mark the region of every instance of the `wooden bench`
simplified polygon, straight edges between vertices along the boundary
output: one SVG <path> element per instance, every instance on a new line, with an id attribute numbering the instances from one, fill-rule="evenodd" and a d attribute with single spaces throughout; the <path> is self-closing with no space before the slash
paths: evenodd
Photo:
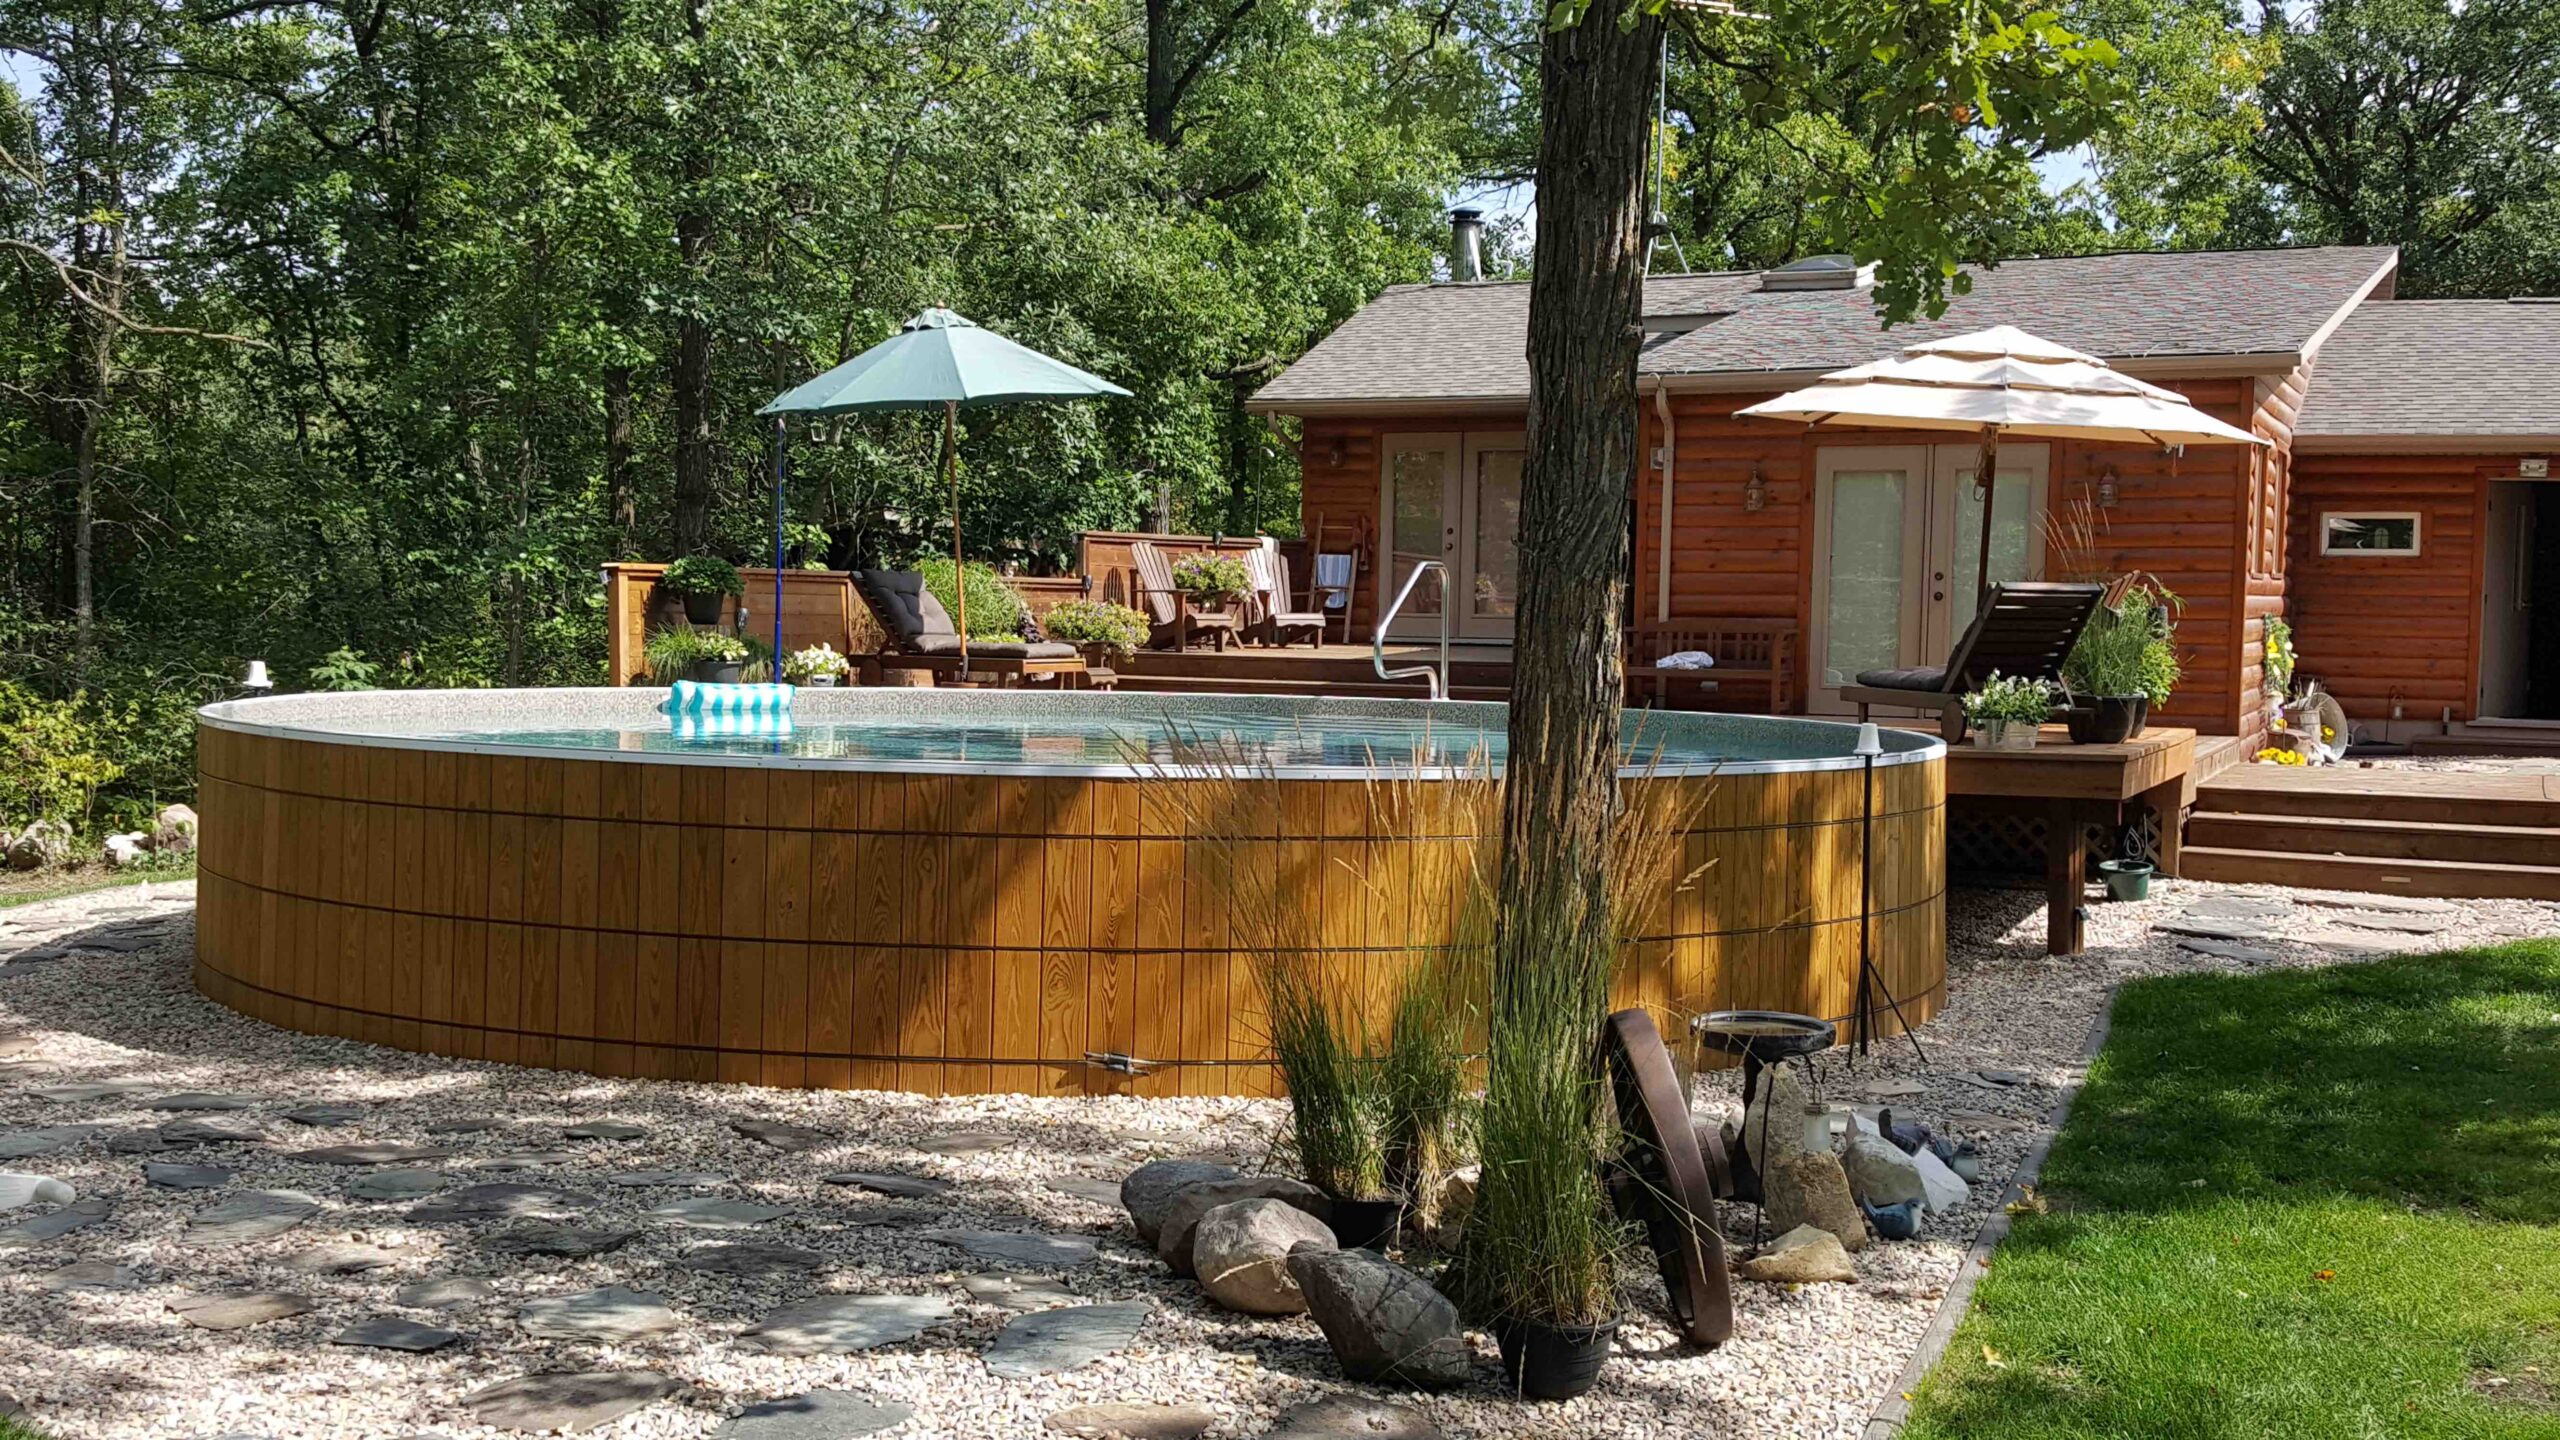
<path id="1" fill-rule="evenodd" d="M 1626 675 L 1628 703 L 1680 709 L 1735 709 L 1731 701 L 1737 687 L 1759 701 L 1762 713 L 1786 714 L 1796 698 L 1799 628 L 1792 620 L 1740 618 L 1676 618 L 1639 625 L 1632 633 Z M 1714 666 L 1705 669 L 1665 668 L 1658 660 L 1685 651 L 1702 651 L 1714 657 Z"/>

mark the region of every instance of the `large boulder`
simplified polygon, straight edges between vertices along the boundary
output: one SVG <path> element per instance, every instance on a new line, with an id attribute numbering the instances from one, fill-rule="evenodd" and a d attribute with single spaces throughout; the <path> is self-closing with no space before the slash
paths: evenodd
<path id="1" fill-rule="evenodd" d="M 1308 1304 L 1289 1268 L 1290 1257 L 1301 1246 L 1330 1250 L 1336 1243 L 1327 1223 L 1282 1200 L 1248 1197 L 1212 1208 L 1197 1222 L 1193 1261 L 1200 1283 L 1213 1300 L 1228 1309 L 1250 1314 L 1292 1314 L 1304 1311 Z"/>
<path id="2" fill-rule="evenodd" d="M 1772 1160 L 1804 1151 L 1805 1114 L 1815 1102 L 1790 1067 L 1774 1065 L 1762 1072 L 1751 1104 L 1746 1108 L 1739 1137 L 1756 1165 L 1764 1170 Z"/>
<path id="3" fill-rule="evenodd" d="M 150 854 L 150 835 L 138 831 L 110 835 L 103 841 L 101 859 L 113 868 L 126 868 L 140 862 Z"/>
<path id="4" fill-rule="evenodd" d="M 1737 1270 L 1746 1279 L 1775 1283 L 1856 1282 L 1856 1272 L 1839 1237 L 1810 1225 L 1797 1227 L 1776 1238 L 1760 1255 L 1741 1263 Z"/>
<path id="5" fill-rule="evenodd" d="M 1854 1116 L 1851 1130 L 1841 1158 L 1853 1194 L 1866 1204 L 1880 1208 L 1927 1197 L 1918 1160 L 1885 1137 L 1868 1118 Z"/>
<path id="6" fill-rule="evenodd" d="M 1152 1161 L 1131 1172 L 1122 1183 L 1120 1197 L 1142 1242 L 1155 1245 L 1165 1215 L 1181 1190 L 1200 1183 L 1237 1178 L 1237 1172 L 1231 1167 L 1207 1162 L 1169 1159 Z"/>
<path id="7" fill-rule="evenodd" d="M 1912 1156 L 1924 1189 L 1924 1202 L 1930 1211 L 1943 1213 L 1964 1205 L 1970 1194 L 1970 1185 L 1931 1149 L 1923 1148 Z"/>
<path id="8" fill-rule="evenodd" d="M 1310 1245 L 1290 1253 L 1287 1269 L 1303 1296 L 1307 1310 L 1323 1332 L 1347 1375 L 1354 1380 L 1390 1382 L 1420 1389 L 1442 1389 L 1465 1383 L 1473 1362 L 1455 1306 L 1426 1280 L 1369 1252 Z"/>
<path id="9" fill-rule="evenodd" d="M 185 853 L 195 850 L 200 826 L 197 813 L 185 804 L 173 804 L 163 808 L 158 814 L 150 840 L 151 849 L 171 853 Z"/>
<path id="10" fill-rule="evenodd" d="M 1211 1210 L 1243 1199 L 1270 1199 L 1284 1202 L 1326 1223 L 1331 1219 L 1331 1204 L 1321 1191 L 1304 1182 L 1285 1177 L 1264 1175 L 1200 1182 L 1178 1192 L 1163 1218 L 1155 1241 L 1158 1253 L 1177 1276 L 1192 1277 L 1196 1227 Z"/>
<path id="11" fill-rule="evenodd" d="M 9 868 L 24 871 L 62 865 L 69 861 L 73 852 L 74 834 L 68 825 L 57 821 L 36 820 L 16 834 L 7 851 L 5 861 Z"/>
<path id="12" fill-rule="evenodd" d="M 1840 1159 L 1827 1151 L 1797 1151 L 1762 1170 L 1768 1223 L 1783 1232 L 1807 1225 L 1832 1233 L 1850 1251 L 1861 1249 L 1867 1241 L 1865 1218 L 1855 1201 Z"/>

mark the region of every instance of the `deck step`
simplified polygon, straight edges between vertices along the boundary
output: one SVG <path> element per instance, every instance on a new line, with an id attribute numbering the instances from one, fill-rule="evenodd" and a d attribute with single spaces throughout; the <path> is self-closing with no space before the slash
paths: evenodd
<path id="1" fill-rule="evenodd" d="M 2181 853 L 2181 876 L 2188 879 L 2452 899 L 2510 898 L 2560 900 L 2560 868 L 2461 861 L 2418 860 L 2349 855 L 2320 855 L 2189 845 Z"/>
<path id="2" fill-rule="evenodd" d="M 2502 793 L 2492 792 L 2489 785 L 2465 786 L 2460 776 L 2446 776 L 2440 787 L 2426 790 L 2361 786 L 2342 776 L 2324 784 L 2281 787 L 2225 781 L 2206 782 L 2197 789 L 2195 813 L 2299 816 L 2465 826 L 2560 828 L 2560 796 L 2517 791 L 2511 785 Z"/>
<path id="3" fill-rule="evenodd" d="M 2199 810 L 2188 820 L 2184 842 L 2191 847 L 2277 852 L 2313 857 L 2340 855 L 2387 859 L 2560 868 L 2560 828 L 2209 811 Z"/>
<path id="4" fill-rule="evenodd" d="M 2478 732 L 2444 736 L 2420 736 L 2410 742 L 2410 750 L 2421 755 L 2551 758 L 2560 755 L 2560 736 L 2550 731 L 2538 731 L 2531 734 Z"/>

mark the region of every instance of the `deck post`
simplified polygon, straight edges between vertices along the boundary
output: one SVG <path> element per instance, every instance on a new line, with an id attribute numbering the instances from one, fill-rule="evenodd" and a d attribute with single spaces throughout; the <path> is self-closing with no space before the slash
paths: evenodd
<path id="1" fill-rule="evenodd" d="M 2080 837 L 2081 808 L 2073 801 L 2057 800 L 2047 804 L 2048 953 L 2056 956 L 2078 954 L 2083 947 L 2082 913 L 2085 902 L 2085 850 Z"/>

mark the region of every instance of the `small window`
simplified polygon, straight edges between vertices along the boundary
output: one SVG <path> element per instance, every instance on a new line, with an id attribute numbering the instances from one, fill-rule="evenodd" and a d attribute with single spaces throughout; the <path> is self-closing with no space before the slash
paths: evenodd
<path id="1" fill-rule="evenodd" d="M 2385 556 L 2413 556 L 2420 553 L 2420 518 L 2416 512 L 2324 512 L 2321 518 L 2322 529 L 2321 554 L 2355 554 Z"/>

